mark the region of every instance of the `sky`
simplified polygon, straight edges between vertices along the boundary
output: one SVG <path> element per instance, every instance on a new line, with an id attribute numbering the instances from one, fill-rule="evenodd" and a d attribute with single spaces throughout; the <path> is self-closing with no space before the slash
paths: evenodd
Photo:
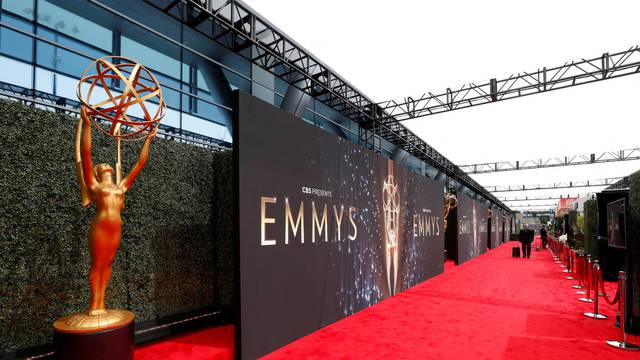
<path id="1" fill-rule="evenodd" d="M 562 65 L 568 61 L 597 57 L 606 52 L 618 52 L 640 44 L 640 24 L 637 20 L 640 7 L 639 1 L 609 1 L 605 7 L 601 1 L 556 1 L 542 0 L 531 2 L 493 0 L 425 1 L 396 0 L 392 1 L 359 0 L 339 1 L 246 0 L 244 1 L 375 102 L 421 95 L 426 92 L 441 93 L 448 87 L 454 89 L 471 82 L 483 83 L 492 78 L 505 78 L 515 73 Z M 402 122 L 407 127 L 456 164 L 522 160 L 610 151 L 639 147 L 640 74 L 460 110 Z M 640 160 L 624 162 L 472 175 L 482 186 L 517 185 L 575 181 L 623 176 L 640 169 Z M 549 196 L 585 194 L 600 191 L 604 188 L 589 188 L 501 193 L 497 197 Z M 550 204 L 555 200 L 505 203 L 510 206 L 526 204 Z"/>

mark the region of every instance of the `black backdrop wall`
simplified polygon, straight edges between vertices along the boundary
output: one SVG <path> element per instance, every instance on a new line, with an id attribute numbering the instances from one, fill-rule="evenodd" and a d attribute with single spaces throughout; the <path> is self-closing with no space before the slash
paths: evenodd
<path id="1" fill-rule="evenodd" d="M 498 238 L 500 245 L 504 240 L 504 214 L 503 210 L 499 210 L 498 215 L 498 229 L 499 233 Z"/>
<path id="2" fill-rule="evenodd" d="M 487 233 L 487 207 L 463 193 L 458 195 L 457 218 L 457 263 L 460 264 L 469 260 L 485 252 L 487 245 L 486 241 Z"/>
<path id="3" fill-rule="evenodd" d="M 458 206 L 450 210 L 447 219 L 447 227 L 445 233 L 445 248 L 447 252 L 447 259 L 454 260 L 457 265 L 459 256 L 458 251 L 458 223 L 457 218 Z"/>
<path id="4" fill-rule="evenodd" d="M 444 232 L 442 218 L 443 186 L 345 140 L 305 123 L 291 115 L 245 93 L 236 92 L 234 148 L 238 155 L 239 218 L 238 231 L 240 247 L 241 324 L 240 333 L 242 358 L 253 359 L 308 333 L 376 303 L 385 298 L 419 283 L 443 271 Z"/>
<path id="5" fill-rule="evenodd" d="M 608 242 L 607 213 L 607 204 L 619 199 L 624 199 L 628 203 L 629 190 L 610 190 L 601 192 L 597 194 L 598 237 L 597 244 L 597 257 L 600 261 L 603 275 L 606 280 L 613 281 L 617 280 L 619 270 L 623 269 L 625 265 L 625 250 L 619 248 L 609 247 Z"/>
<path id="6" fill-rule="evenodd" d="M 627 304 L 627 314 L 629 322 L 629 328 L 631 332 L 640 335 L 640 171 L 629 175 L 629 193 L 627 209 L 627 244 L 626 257 L 629 286 L 630 293 Z"/>
<path id="7" fill-rule="evenodd" d="M 457 265 L 465 262 L 476 256 L 476 252 L 474 251 L 473 234 L 473 214 L 474 200 L 465 194 L 463 193 L 458 193 L 457 198 L 458 202 L 457 211 L 456 227 L 457 239 Z"/>
<path id="8" fill-rule="evenodd" d="M 87 241 L 88 227 L 94 213 L 93 209 L 86 210 L 81 207 L 73 157 L 76 119 L 28 107 L 12 102 L 0 101 L 0 186 L 3 190 L 0 203 L 0 354 L 45 344 L 52 341 L 51 324 L 57 317 L 86 309 L 89 295 L 86 276 L 90 260 Z M 128 194 L 123 212 L 124 227 L 121 247 L 115 260 L 112 278 L 107 291 L 107 307 L 133 310 L 137 323 L 201 309 L 226 307 L 233 303 L 233 251 L 231 233 L 232 182 L 231 155 L 155 138 L 151 148 L 149 162 Z M 113 162 L 114 142 L 94 133 L 94 162 Z M 139 144 L 124 147 L 125 170 L 137 159 Z"/>
<path id="9" fill-rule="evenodd" d="M 494 249 L 498 247 L 501 241 L 500 239 L 501 229 L 501 222 L 500 209 L 497 207 L 492 207 L 492 216 L 491 227 L 492 225 L 491 234 L 491 238 L 490 249 Z"/>

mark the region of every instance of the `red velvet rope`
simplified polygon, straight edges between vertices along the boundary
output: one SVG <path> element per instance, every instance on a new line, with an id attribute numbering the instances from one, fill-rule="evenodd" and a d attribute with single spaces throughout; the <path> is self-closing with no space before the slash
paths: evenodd
<path id="1" fill-rule="evenodd" d="M 593 263 L 589 264 L 589 262 L 585 260 L 585 276 L 587 289 L 592 289 L 593 285 L 593 268 L 592 270 Z"/>
<path id="2" fill-rule="evenodd" d="M 616 304 L 619 300 L 620 292 L 620 286 L 618 282 L 618 288 L 614 297 L 613 300 L 610 300 L 606 292 L 603 279 L 602 271 L 600 270 L 598 273 L 599 281 L 601 286 L 600 287 L 603 294 L 603 296 L 605 300 L 608 304 L 612 305 Z"/>
<path id="3" fill-rule="evenodd" d="M 587 286 L 586 285 L 586 273 L 585 275 L 586 258 L 582 255 L 579 259 L 578 271 L 579 275 L 579 285 Z"/>

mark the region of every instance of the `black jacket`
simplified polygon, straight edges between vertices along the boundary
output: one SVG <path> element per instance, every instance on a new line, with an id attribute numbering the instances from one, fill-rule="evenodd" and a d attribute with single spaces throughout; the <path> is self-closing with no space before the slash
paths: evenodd
<path id="1" fill-rule="evenodd" d="M 524 229 L 521 229 L 518 234 L 518 238 L 517 236 L 519 242 L 523 242 L 525 237 L 525 234 Z"/>
<path id="2" fill-rule="evenodd" d="M 522 243 L 523 245 L 532 243 L 534 238 L 534 234 L 533 230 L 529 229 L 524 229 L 520 231 L 518 235 L 518 241 Z"/>

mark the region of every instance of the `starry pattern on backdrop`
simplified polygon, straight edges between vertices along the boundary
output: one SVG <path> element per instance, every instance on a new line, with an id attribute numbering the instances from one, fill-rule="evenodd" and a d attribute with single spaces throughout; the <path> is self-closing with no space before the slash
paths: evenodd
<path id="1" fill-rule="evenodd" d="M 400 206 L 396 236 L 398 253 L 397 278 L 391 282 L 387 276 L 387 234 L 385 230 L 382 197 L 384 180 L 389 174 L 389 160 L 309 124 L 240 91 L 233 143 L 238 163 L 238 237 L 240 252 L 241 343 L 244 357 L 255 358 L 309 333 L 365 308 L 442 272 L 443 264 L 444 235 L 442 218 L 443 186 L 394 163 L 391 170 L 399 191 Z M 424 221 L 428 216 L 432 227 L 415 237 L 414 216 Z M 293 229 L 299 218 L 300 224 L 295 233 Z"/>

